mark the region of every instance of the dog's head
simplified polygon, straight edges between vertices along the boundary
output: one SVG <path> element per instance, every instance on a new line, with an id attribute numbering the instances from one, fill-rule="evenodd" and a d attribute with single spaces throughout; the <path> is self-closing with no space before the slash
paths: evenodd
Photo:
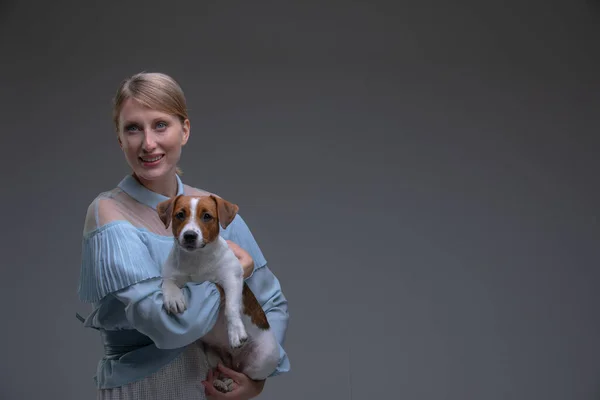
<path id="1" fill-rule="evenodd" d="M 238 206 L 215 195 L 199 196 L 178 195 L 162 202 L 157 205 L 157 212 L 166 229 L 171 224 L 173 234 L 179 246 L 188 251 L 193 251 L 204 247 L 218 238 L 219 232 L 219 225 L 225 228 L 232 222 L 239 210 Z"/>

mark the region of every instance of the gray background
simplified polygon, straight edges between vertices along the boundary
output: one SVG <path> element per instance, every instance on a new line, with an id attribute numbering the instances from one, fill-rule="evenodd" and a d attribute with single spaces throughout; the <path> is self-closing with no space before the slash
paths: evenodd
<path id="1" fill-rule="evenodd" d="M 102 350 L 97 332 L 84 330 L 73 314 L 90 310 L 76 299 L 81 233 L 86 207 L 98 192 L 114 187 L 128 171 L 111 127 L 110 100 L 122 78 L 142 70 L 167 72 L 180 81 L 188 97 L 193 133 L 181 160 L 186 183 L 216 192 L 238 204 L 290 300 L 291 321 L 286 346 L 294 371 L 268 382 L 263 399 L 600 399 L 599 247 L 598 132 L 600 96 L 600 6 L 598 1 L 350 1 L 336 1 L 271 1 L 67 2 L 2 2 L 0 9 L 0 110 L 2 125 L 3 216 L 2 343 L 0 396 L 3 400 L 48 398 L 95 399 L 92 377 Z"/>

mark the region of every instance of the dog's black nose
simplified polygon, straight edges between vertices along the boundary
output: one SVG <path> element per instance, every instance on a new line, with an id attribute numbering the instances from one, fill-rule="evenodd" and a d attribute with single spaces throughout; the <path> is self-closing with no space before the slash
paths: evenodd
<path id="1" fill-rule="evenodd" d="M 183 237 L 184 241 L 189 242 L 193 242 L 197 239 L 198 235 L 198 234 L 192 231 L 188 231 L 184 233 Z"/>

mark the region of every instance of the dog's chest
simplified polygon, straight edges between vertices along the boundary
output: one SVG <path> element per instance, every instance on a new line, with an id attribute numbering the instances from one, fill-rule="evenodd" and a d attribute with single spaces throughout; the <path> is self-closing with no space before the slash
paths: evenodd
<path id="1" fill-rule="evenodd" d="M 206 281 L 221 282 L 229 276 L 235 268 L 241 268 L 241 267 L 235 256 L 231 257 L 229 253 L 225 253 L 218 256 L 213 254 L 204 254 L 200 256 L 190 257 L 181 257 L 178 262 L 177 269 L 180 274 L 188 276 L 193 281 Z"/>

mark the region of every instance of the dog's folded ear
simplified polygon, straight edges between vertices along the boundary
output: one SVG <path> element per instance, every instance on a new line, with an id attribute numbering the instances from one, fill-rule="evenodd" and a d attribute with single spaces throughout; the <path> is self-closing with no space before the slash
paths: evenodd
<path id="1" fill-rule="evenodd" d="M 223 229 L 227 228 L 232 221 L 233 221 L 239 210 L 239 207 L 235 204 L 214 195 L 209 195 L 216 203 L 219 222 Z"/>
<path id="2" fill-rule="evenodd" d="M 166 229 L 168 228 L 170 223 L 171 223 L 173 210 L 174 206 L 181 195 L 177 195 L 177 196 L 169 198 L 170 199 L 160 202 L 157 206 L 157 212 Z"/>

